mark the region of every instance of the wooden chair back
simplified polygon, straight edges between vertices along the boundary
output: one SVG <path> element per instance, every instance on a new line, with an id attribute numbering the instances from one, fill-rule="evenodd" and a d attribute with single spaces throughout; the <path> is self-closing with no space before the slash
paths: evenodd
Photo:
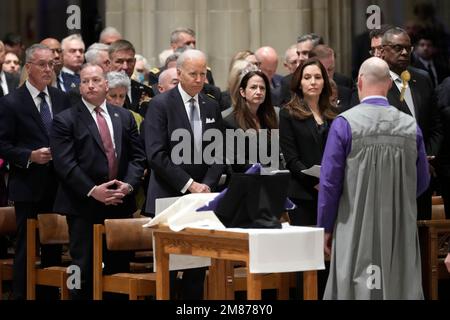
<path id="1" fill-rule="evenodd" d="M 37 230 L 39 233 L 39 242 L 42 244 L 69 244 L 69 236 L 67 222 L 65 216 L 53 213 L 47 213 L 43 214 L 39 214 L 37 219 L 27 219 L 27 300 L 35 300 L 36 296 L 36 285 L 43 285 L 57 287 L 60 289 L 61 300 L 67 300 L 69 296 L 67 285 L 67 281 L 68 275 L 65 267 L 59 266 L 51 266 L 44 268 L 36 268 L 36 258 L 37 254 L 36 250 Z"/>
<path id="2" fill-rule="evenodd" d="M 120 273 L 109 275 L 102 275 L 103 249 L 103 238 L 105 235 L 107 249 L 112 251 L 117 250 L 152 250 L 152 229 L 142 227 L 151 219 L 149 218 L 130 218 L 128 219 L 106 219 L 104 225 L 98 224 L 94 225 L 94 264 L 93 268 L 94 288 L 94 300 L 101 300 L 103 297 L 103 292 L 113 292 L 117 293 L 128 294 L 130 300 L 134 300 L 141 299 L 146 296 L 156 296 L 156 274 L 152 272 L 142 273 Z"/>

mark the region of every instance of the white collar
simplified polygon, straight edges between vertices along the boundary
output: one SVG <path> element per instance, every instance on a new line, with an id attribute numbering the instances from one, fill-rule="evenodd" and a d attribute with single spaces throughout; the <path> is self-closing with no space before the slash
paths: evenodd
<path id="1" fill-rule="evenodd" d="M 41 91 L 40 91 L 35 87 L 27 80 L 25 83 L 25 84 L 33 99 L 35 99 L 39 95 Z M 44 91 L 49 98 L 49 94 L 47 86 L 46 86 L 43 91 L 43 93 Z"/>
<path id="2" fill-rule="evenodd" d="M 77 74 L 72 70 L 66 67 L 63 67 L 61 71 L 72 75 L 73 75 Z"/>
<path id="3" fill-rule="evenodd" d="M 87 101 L 82 97 L 82 100 L 83 102 L 86 106 L 90 112 L 91 113 L 96 112 L 94 111 L 96 107 L 96 106 L 92 104 Z M 107 108 L 106 105 L 106 98 L 99 107 L 101 108 L 104 113 L 108 114 Z"/>
<path id="4" fill-rule="evenodd" d="M 180 83 L 178 83 L 178 89 L 182 98 L 184 104 L 185 104 L 190 101 L 190 99 L 194 98 L 198 105 L 198 94 L 197 94 L 193 97 L 188 94 L 182 87 Z"/>

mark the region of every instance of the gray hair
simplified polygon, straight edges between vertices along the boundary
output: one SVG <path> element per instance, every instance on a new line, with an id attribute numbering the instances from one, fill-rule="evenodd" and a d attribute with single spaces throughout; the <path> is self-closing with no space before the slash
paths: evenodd
<path id="1" fill-rule="evenodd" d="M 86 62 L 91 63 L 97 64 L 97 60 L 99 52 L 99 51 L 103 51 L 107 53 L 108 53 L 109 46 L 105 44 L 101 43 L 95 43 L 90 46 L 89 47 L 85 54 L 85 56 Z"/>
<path id="2" fill-rule="evenodd" d="M 404 34 L 409 37 L 408 33 L 404 29 L 397 27 L 396 27 L 386 30 L 382 37 L 382 45 L 386 45 L 390 43 L 392 39 L 392 37 L 397 35 Z"/>
<path id="3" fill-rule="evenodd" d="M 112 89 L 120 87 L 124 87 L 128 90 L 131 86 L 131 82 L 128 76 L 128 75 L 121 71 L 121 72 L 116 71 L 112 71 L 107 73 L 108 88 Z"/>
<path id="4" fill-rule="evenodd" d="M 289 51 L 291 50 L 295 50 L 293 49 L 297 50 L 297 46 L 298 45 L 294 44 L 292 45 L 287 49 L 286 50 L 284 56 L 284 61 L 286 62 L 290 62 L 288 61 L 289 55 Z"/>
<path id="5" fill-rule="evenodd" d="M 168 56 L 166 60 L 165 61 L 164 65 L 167 69 L 167 67 L 170 62 L 177 61 L 179 57 L 182 54 L 178 52 L 176 52 Z"/>
<path id="6" fill-rule="evenodd" d="M 168 68 L 161 72 L 158 78 L 158 84 L 161 85 L 166 79 L 167 78 L 169 77 L 171 71 L 172 73 L 173 69 L 177 69 L 175 68 Z"/>
<path id="7" fill-rule="evenodd" d="M 180 27 L 178 28 L 177 28 L 173 31 L 172 32 L 170 38 L 170 43 L 174 43 L 178 42 L 179 38 L 179 35 L 183 33 L 191 35 L 193 37 L 195 37 L 196 36 L 194 30 L 190 29 L 191 28 Z"/>
<path id="8" fill-rule="evenodd" d="M 196 49 L 188 49 L 181 54 L 177 60 L 177 69 L 181 69 L 183 66 L 186 60 L 203 59 L 206 63 L 206 58 L 205 54 L 201 51 Z"/>
<path id="9" fill-rule="evenodd" d="M 100 40 L 104 37 L 108 35 L 116 35 L 120 37 L 121 39 L 122 35 L 121 34 L 116 28 L 109 26 L 110 27 L 105 27 L 100 34 L 99 39 Z"/>
<path id="10" fill-rule="evenodd" d="M 34 44 L 26 49 L 25 54 L 25 62 L 27 63 L 31 61 L 32 60 L 36 50 L 47 50 L 51 51 L 51 49 L 43 44 L 37 43 L 38 44 Z"/>
<path id="11" fill-rule="evenodd" d="M 68 42 L 75 40 L 77 40 L 81 42 L 84 50 L 85 46 L 81 35 L 79 34 L 73 34 L 64 38 L 61 42 L 61 46 L 62 50 L 65 50 L 65 48 Z"/>
<path id="12" fill-rule="evenodd" d="M 139 54 L 135 54 L 135 56 L 136 62 L 141 61 L 145 62 L 144 63 L 144 67 L 147 69 L 151 68 L 150 67 L 148 63 L 148 60 L 143 56 Z"/>
<path id="13" fill-rule="evenodd" d="M 135 54 L 136 52 L 134 47 L 132 43 L 126 40 L 122 39 L 123 40 L 118 40 L 113 43 L 109 46 L 109 50 L 108 50 L 110 58 L 111 58 L 112 54 L 118 51 L 126 51 L 130 50 L 131 51 Z"/>
<path id="14" fill-rule="evenodd" d="M 311 40 L 313 44 L 313 46 L 317 46 L 319 44 L 324 44 L 323 38 L 320 36 L 314 33 L 309 33 L 298 37 L 297 39 L 297 43 L 301 43 L 306 41 Z"/>

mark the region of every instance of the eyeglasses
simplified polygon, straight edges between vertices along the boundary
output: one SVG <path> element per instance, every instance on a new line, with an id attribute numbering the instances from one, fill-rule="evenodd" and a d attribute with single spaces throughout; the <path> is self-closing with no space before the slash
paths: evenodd
<path id="1" fill-rule="evenodd" d="M 396 44 L 397 45 L 388 44 L 387 45 L 383 45 L 383 47 L 390 47 L 397 53 L 402 53 L 404 49 L 407 53 L 411 53 L 412 52 L 414 47 L 410 46 L 404 46 Z"/>
<path id="2" fill-rule="evenodd" d="M 34 62 L 29 61 L 28 63 L 36 65 L 39 69 L 45 70 L 46 68 L 47 67 L 51 69 L 53 69 L 54 65 L 55 65 L 53 61 L 46 62 L 42 61 L 36 63 Z"/>

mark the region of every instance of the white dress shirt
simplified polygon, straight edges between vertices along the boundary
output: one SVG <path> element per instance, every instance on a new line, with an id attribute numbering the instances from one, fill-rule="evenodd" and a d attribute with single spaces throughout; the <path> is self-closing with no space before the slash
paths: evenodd
<path id="1" fill-rule="evenodd" d="M 112 142 L 114 149 L 116 149 L 115 144 L 114 136 L 114 132 L 112 122 L 106 106 L 106 99 L 100 106 L 101 110 L 101 114 L 105 119 L 111 136 Z M 98 128 L 97 117 L 95 110 L 96 106 L 93 105 L 88 102 L 83 98 L 82 99 L 83 103 L 85 104 L 87 108 L 95 122 Z"/>
<path id="2" fill-rule="evenodd" d="M 405 96 L 404 94 L 404 99 L 413 117 L 416 118 L 414 105 L 410 88 L 409 83 L 406 85 Z M 403 85 L 403 84 L 401 79 L 399 75 L 394 72 L 390 70 L 390 74 L 393 81 L 396 86 L 401 93 Z"/>
<path id="3" fill-rule="evenodd" d="M 4 95 L 7 95 L 9 92 L 8 85 L 7 85 L 5 73 L 2 71 L 0 71 L 0 82 L 3 92 Z"/>
<path id="4" fill-rule="evenodd" d="M 25 83 L 26 87 L 30 93 L 38 111 L 40 113 L 41 98 L 37 95 L 39 95 L 41 91 L 40 91 L 36 88 L 27 80 Z M 50 112 L 53 119 L 52 105 L 47 87 L 42 91 L 46 93 L 45 97 L 46 101 L 49 107 Z"/>

